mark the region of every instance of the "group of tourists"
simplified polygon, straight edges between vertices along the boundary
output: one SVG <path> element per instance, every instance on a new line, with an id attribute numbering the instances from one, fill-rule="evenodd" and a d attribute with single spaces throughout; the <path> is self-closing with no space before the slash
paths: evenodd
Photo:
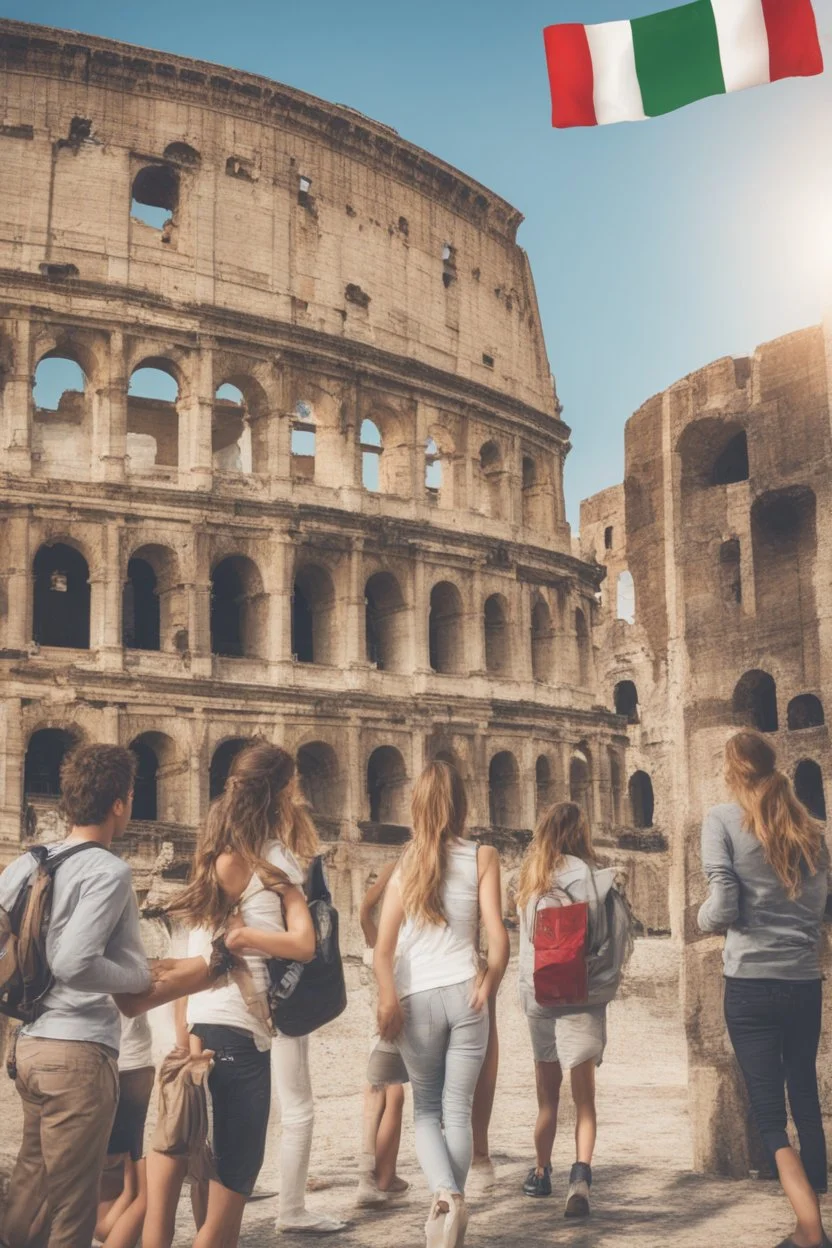
<path id="1" fill-rule="evenodd" d="M 5 1247 L 89 1248 L 95 1238 L 107 1248 L 171 1248 L 181 1187 L 190 1179 L 196 1248 L 234 1248 L 264 1160 L 274 1075 L 281 1114 L 278 1232 L 335 1235 L 345 1223 L 305 1208 L 315 1106 L 309 1071 L 310 1034 L 320 1021 L 279 1012 L 322 963 L 332 961 L 338 919 L 309 882 L 321 877 L 318 835 L 297 784 L 295 760 L 281 747 L 256 739 L 240 751 L 200 833 L 189 882 L 166 908 L 172 922 L 189 933 L 183 956 L 147 962 L 129 868 L 110 848 L 129 821 L 136 762 L 128 750 L 108 745 L 81 746 L 62 763 L 62 803 L 71 831 L 62 843 L 24 853 L 0 875 L 0 1008 L 25 1020 L 7 1060 L 23 1105 L 23 1137 L 0 1234 Z M 411 841 L 369 887 L 360 914 L 378 1000 L 365 1091 L 358 1208 L 382 1208 L 407 1196 L 409 1184 L 396 1172 L 406 1083 L 412 1087 L 416 1152 L 430 1195 L 425 1231 L 426 1248 L 462 1248 L 472 1195 L 494 1186 L 487 1137 L 498 1067 L 496 997 L 510 958 L 498 851 L 467 836 L 465 785 L 451 764 L 434 760 L 413 785 Z M 725 1015 L 760 1132 L 796 1215 L 795 1229 L 779 1248 L 820 1248 L 827 1243 L 817 1198 L 827 1184 L 827 1162 L 815 1067 L 821 1020 L 820 930 L 827 898 L 828 857 L 821 828 L 802 806 L 764 737 L 743 731 L 727 742 L 725 776 L 733 800 L 708 812 L 701 845 L 710 892 L 698 916 L 702 931 L 725 932 Z M 529 1199 L 549 1198 L 562 1078 L 568 1071 L 575 1108 L 575 1159 L 565 1186 L 565 1216 L 581 1220 L 589 1214 L 596 1130 L 595 1075 L 606 1047 L 607 1015 L 633 942 L 630 914 L 613 869 L 598 863 L 584 809 L 566 801 L 543 811 L 523 860 L 516 892 L 519 926 L 518 991 L 531 1039 L 539 1110 L 533 1131 L 534 1161 L 521 1188 Z M 173 1002 L 177 1045 L 156 1073 L 147 1010 Z M 145 1143 L 145 1121 L 155 1083 L 159 1087 L 156 1129 Z M 800 1144 L 798 1153 L 786 1133 L 785 1084 Z M 41 993 L 26 992 L 41 974 Z"/>

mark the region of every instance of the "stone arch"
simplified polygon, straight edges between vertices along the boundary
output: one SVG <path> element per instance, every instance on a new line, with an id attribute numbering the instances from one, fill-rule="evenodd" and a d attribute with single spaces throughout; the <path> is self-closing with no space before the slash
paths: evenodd
<path id="1" fill-rule="evenodd" d="M 178 172 L 169 165 L 158 162 L 144 164 L 134 176 L 131 191 L 131 218 L 159 232 L 163 240 L 167 241 L 166 234 L 175 219 L 180 197 L 180 180 Z"/>
<path id="2" fill-rule="evenodd" d="M 459 674 L 463 671 L 464 653 L 463 624 L 464 614 L 461 594 L 456 585 L 448 581 L 442 581 L 435 584 L 431 590 L 429 614 L 429 661 L 433 671 L 446 674 Z"/>
<path id="3" fill-rule="evenodd" d="M 551 495 L 549 476 L 538 453 L 527 452 L 522 455 L 521 466 L 521 517 L 524 528 L 539 534 L 549 534 L 552 528 Z"/>
<path id="4" fill-rule="evenodd" d="M 788 703 L 787 714 L 787 726 L 790 731 L 797 731 L 823 725 L 825 721 L 823 705 L 821 699 L 816 695 L 808 693 L 796 696 Z"/>
<path id="5" fill-rule="evenodd" d="M 224 557 L 217 562 L 211 571 L 211 600 L 210 619 L 211 649 L 213 654 L 223 657 L 264 658 L 267 652 L 267 621 L 268 601 L 264 591 L 262 577 L 256 564 L 247 556 L 237 554 Z"/>
<path id="6" fill-rule="evenodd" d="M 88 562 L 79 549 L 65 541 L 43 544 L 38 550 L 33 560 L 33 640 L 40 645 L 81 649 L 89 649 L 91 597 Z"/>
<path id="7" fill-rule="evenodd" d="M 89 479 L 91 474 L 93 411 L 95 391 L 91 383 L 91 354 L 79 349 L 70 337 L 67 341 L 62 338 L 40 356 L 33 375 L 33 413 L 32 446 L 39 472 L 44 476 L 74 479 Z"/>
<path id="8" fill-rule="evenodd" d="M 555 771 L 551 758 L 546 754 L 539 754 L 535 763 L 535 812 L 538 819 L 545 810 L 555 802 L 556 798 Z"/>
<path id="9" fill-rule="evenodd" d="M 483 611 L 486 671 L 495 676 L 507 676 L 510 672 L 511 639 L 510 635 L 508 603 L 504 595 L 495 592 L 486 599 Z"/>
<path id="10" fill-rule="evenodd" d="M 399 749 L 393 746 L 386 745 L 376 748 L 370 755 L 367 766 L 367 789 L 370 821 L 375 823 L 405 826 L 409 823 L 408 795 L 409 782 L 405 762 Z"/>
<path id="11" fill-rule="evenodd" d="M 617 750 L 612 747 L 608 747 L 610 782 L 610 794 L 611 816 L 613 826 L 620 826 L 622 822 L 622 769 Z"/>
<path id="12" fill-rule="evenodd" d="M 169 823 L 182 822 L 182 811 L 187 798 L 186 782 L 188 777 L 179 764 L 176 744 L 169 735 L 156 731 L 146 731 L 135 737 L 129 747 L 136 755 L 137 763 L 132 816 L 133 821 L 157 821 Z"/>
<path id="13" fill-rule="evenodd" d="M 291 475 L 293 480 L 304 481 L 311 481 L 315 480 L 318 424 L 314 404 L 307 398 L 297 399 L 293 412 L 290 442 L 291 464 Z"/>
<path id="14" fill-rule="evenodd" d="M 365 488 L 381 493 L 408 498 L 412 493 L 411 458 L 412 452 L 410 428 L 407 422 L 389 408 L 375 405 L 363 420 L 360 429 L 360 440 L 362 455 L 362 478 Z M 377 476 L 373 482 L 371 471 L 373 458 L 377 467 Z"/>
<path id="15" fill-rule="evenodd" d="M 616 714 L 626 717 L 629 724 L 639 724 L 639 712 L 638 693 L 635 683 L 629 679 L 623 679 L 616 684 L 614 690 L 614 706 Z"/>
<path id="16" fill-rule="evenodd" d="M 330 665 L 336 661 L 337 651 L 337 603 L 332 576 L 327 568 L 313 563 L 302 563 L 296 570 L 293 587 L 292 602 L 292 652 L 298 662 L 303 663 Z"/>
<path id="17" fill-rule="evenodd" d="M 81 742 L 82 734 L 76 727 L 42 727 L 33 731 L 28 740 L 24 761 L 24 797 L 60 797 L 60 769 L 66 754 Z"/>
<path id="18" fill-rule="evenodd" d="M 554 670 L 554 633 L 551 610 L 543 597 L 538 594 L 534 599 L 531 615 L 531 647 L 533 680 L 551 684 Z"/>
<path id="19" fill-rule="evenodd" d="M 782 614 L 782 603 L 789 603 L 799 622 L 816 620 L 814 568 L 817 547 L 816 514 L 816 497 L 812 489 L 802 486 L 767 492 L 755 500 L 751 510 L 751 531 L 757 620 L 764 625 Z"/>
<path id="20" fill-rule="evenodd" d="M 151 651 L 168 650 L 175 648 L 174 634 L 177 597 L 180 593 L 178 557 L 170 547 L 148 542 L 136 548 L 129 557 L 122 593 L 122 640 L 125 648 Z"/>
<path id="21" fill-rule="evenodd" d="M 628 789 L 633 827 L 644 829 L 653 827 L 654 807 L 654 795 L 651 777 L 644 770 L 638 770 L 629 778 Z"/>
<path id="22" fill-rule="evenodd" d="M 147 356 L 132 367 L 128 384 L 126 449 L 128 473 L 140 474 L 150 471 L 156 466 L 174 468 L 179 465 L 179 415 L 178 404 L 181 393 L 181 371 L 173 361 L 165 357 Z"/>
<path id="23" fill-rule="evenodd" d="M 506 511 L 504 458 L 502 450 L 498 442 L 489 438 L 480 448 L 477 464 L 479 481 L 480 509 L 492 519 L 503 520 L 507 518 Z"/>
<path id="24" fill-rule="evenodd" d="M 314 741 L 300 746 L 296 756 L 298 776 L 302 790 L 315 816 L 325 820 L 338 821 L 343 817 L 346 800 L 346 784 L 335 749 L 328 742 Z"/>
<path id="25" fill-rule="evenodd" d="M 368 662 L 385 671 L 402 672 L 408 670 L 409 619 L 406 605 L 398 579 L 390 571 L 378 571 L 369 577 L 365 586 L 365 628 L 366 654 Z"/>
<path id="26" fill-rule="evenodd" d="M 776 732 L 779 726 L 778 717 L 776 683 L 771 675 L 759 669 L 754 669 L 745 673 L 736 684 L 732 699 L 732 709 L 734 713 L 735 723 L 739 726 L 751 727 L 763 733 Z"/>
<path id="27" fill-rule="evenodd" d="M 822 771 L 820 765 L 813 759 L 802 759 L 796 766 L 794 776 L 794 785 L 797 796 L 814 818 L 825 822 L 827 817 L 825 795 Z"/>
<path id="28" fill-rule="evenodd" d="M 251 742 L 252 737 L 229 737 L 217 744 L 212 755 L 209 770 L 209 797 L 212 801 L 221 796 L 224 790 L 232 762 L 241 749 Z"/>
<path id="29" fill-rule="evenodd" d="M 688 424 L 678 439 L 676 447 L 681 463 L 682 490 L 699 489 L 731 484 L 748 478 L 749 472 L 747 437 L 745 429 L 738 421 L 716 417 L 704 417 Z"/>
<path id="30" fill-rule="evenodd" d="M 214 395 L 212 415 L 212 466 L 215 471 L 241 473 L 249 476 L 253 470 L 253 452 L 251 428 L 247 416 L 247 407 L 243 391 L 234 382 L 226 381 L 218 386 Z"/>
<path id="31" fill-rule="evenodd" d="M 517 760 L 512 752 L 503 749 L 492 756 L 489 766 L 489 817 L 492 827 L 518 829 L 522 824 L 521 808 L 520 778 Z"/>

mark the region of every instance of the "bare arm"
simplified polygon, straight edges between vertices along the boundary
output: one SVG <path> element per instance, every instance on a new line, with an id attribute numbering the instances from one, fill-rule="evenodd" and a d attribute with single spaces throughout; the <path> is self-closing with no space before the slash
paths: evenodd
<path id="1" fill-rule="evenodd" d="M 315 932 L 305 896 L 299 888 L 292 886 L 282 894 L 282 898 L 287 930 L 283 932 L 266 931 L 247 926 L 241 922 L 230 924 L 225 936 L 225 943 L 230 952 L 239 953 L 253 951 L 264 954 L 269 957 L 308 962 L 315 956 L 316 944 Z"/>
<path id="2" fill-rule="evenodd" d="M 480 862 L 479 891 L 479 910 L 486 931 L 488 946 L 487 969 L 474 994 L 471 1003 L 480 1010 L 496 992 L 505 972 L 509 957 L 509 939 L 503 920 L 499 854 L 493 846 L 481 846 L 478 851 Z"/>
<path id="3" fill-rule="evenodd" d="M 404 911 L 397 880 L 391 878 L 384 897 L 374 954 L 374 968 L 379 991 L 377 1016 L 380 1037 L 392 1041 L 399 1033 L 403 1024 L 403 1018 L 394 979 L 393 964 L 399 931 L 404 920 Z"/>
<path id="4" fill-rule="evenodd" d="M 213 980 L 208 964 L 203 957 L 165 959 L 150 963 L 150 972 L 154 981 L 145 992 L 113 994 L 113 998 L 121 1013 L 127 1017 L 135 1017 L 157 1007 L 200 992 L 210 987 Z"/>
<path id="5" fill-rule="evenodd" d="M 397 863 L 395 859 L 383 867 L 374 883 L 367 889 L 360 908 L 360 924 L 368 947 L 374 950 L 378 935 L 378 928 L 373 918 L 373 911 L 383 896 Z"/>

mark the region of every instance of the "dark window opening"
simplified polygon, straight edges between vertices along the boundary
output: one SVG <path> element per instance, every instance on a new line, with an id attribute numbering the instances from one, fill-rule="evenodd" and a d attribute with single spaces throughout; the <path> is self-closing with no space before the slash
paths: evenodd
<path id="1" fill-rule="evenodd" d="M 527 490 L 532 488 L 536 485 L 537 479 L 537 471 L 534 459 L 529 456 L 523 456 L 522 463 L 522 489 Z"/>
<path id="2" fill-rule="evenodd" d="M 297 661 L 303 663 L 314 663 L 315 659 L 314 648 L 314 620 L 312 607 L 303 591 L 296 583 L 294 589 L 292 601 L 292 653 Z"/>
<path id="3" fill-rule="evenodd" d="M 135 557 L 130 559 L 127 570 L 127 581 L 123 590 L 123 643 L 126 648 L 153 651 L 160 650 L 161 616 L 156 574 L 147 560 Z"/>
<path id="4" fill-rule="evenodd" d="M 494 357 L 486 353 L 482 353 L 482 361 L 483 365 L 493 370 L 495 363 Z"/>
<path id="5" fill-rule="evenodd" d="M 740 543 L 738 539 L 730 539 L 720 544 L 719 565 L 720 584 L 722 600 L 727 606 L 732 607 L 741 603 L 742 599 L 741 565 L 740 554 Z"/>
<path id="6" fill-rule="evenodd" d="M 514 755 L 508 751 L 503 751 L 496 754 L 491 760 L 489 768 L 489 816 L 492 827 L 514 829 L 520 828 L 521 820 L 519 769 Z"/>
<path id="7" fill-rule="evenodd" d="M 225 741 L 217 747 L 212 757 L 209 769 L 209 796 L 212 801 L 221 795 L 225 787 L 232 762 L 241 749 L 249 743 L 249 739 L 243 738 L 232 738 Z"/>
<path id="8" fill-rule="evenodd" d="M 580 685 L 586 685 L 589 679 L 590 665 L 590 637 L 585 615 L 581 609 L 575 609 L 575 624 L 578 655 L 578 679 Z"/>
<path id="9" fill-rule="evenodd" d="M 751 727 L 762 733 L 775 732 L 779 729 L 776 688 L 775 680 L 767 673 L 760 670 L 752 670 L 743 675 L 733 691 L 732 708 L 741 725 Z"/>
<path id="10" fill-rule="evenodd" d="M 545 755 L 540 755 L 536 761 L 535 768 L 535 781 L 536 813 L 538 817 L 555 801 L 554 783 L 551 764 L 549 760 Z"/>
<path id="11" fill-rule="evenodd" d="M 611 550 L 613 546 L 613 532 L 614 534 L 613 526 L 607 526 L 604 531 L 604 548 L 607 550 Z"/>
<path id="12" fill-rule="evenodd" d="M 213 571 L 211 579 L 211 601 L 210 622 L 212 654 L 223 657 L 254 657 L 262 652 L 264 620 L 262 616 L 265 603 L 257 569 L 251 561 L 242 556 L 229 556 L 219 562 Z"/>
<path id="13" fill-rule="evenodd" d="M 331 746 L 322 742 L 314 742 L 302 746 L 297 753 L 297 766 L 301 789 L 313 812 L 318 816 L 329 819 L 339 819 L 344 815 L 337 755 Z"/>
<path id="14" fill-rule="evenodd" d="M 749 479 L 749 465 L 747 439 L 747 433 L 743 430 L 732 437 L 725 446 L 715 461 L 712 473 L 712 484 L 717 486 L 735 483 Z"/>
<path id="15" fill-rule="evenodd" d="M 510 640 L 506 605 L 502 595 L 494 594 L 486 600 L 484 608 L 484 625 L 486 670 L 493 675 L 504 675 L 508 673 L 510 665 Z"/>
<path id="16" fill-rule="evenodd" d="M 630 725 L 639 723 L 638 696 L 636 686 L 631 680 L 622 680 L 616 684 L 614 691 L 614 704 L 616 713 L 626 717 Z"/>
<path id="17" fill-rule="evenodd" d="M 408 642 L 406 608 L 399 584 L 391 573 L 379 572 L 370 577 L 365 587 L 365 621 L 366 655 L 368 662 L 383 670 L 404 670 L 406 666 Z"/>
<path id="18" fill-rule="evenodd" d="M 447 290 L 456 279 L 457 274 L 456 267 L 456 248 L 449 243 L 445 243 L 442 250 L 443 270 L 443 284 Z"/>
<path id="19" fill-rule="evenodd" d="M 376 823 L 406 826 L 408 821 L 407 800 L 407 774 L 403 758 L 399 750 L 391 746 L 382 746 L 373 751 L 368 762 L 367 781 L 370 821 Z"/>
<path id="20" fill-rule="evenodd" d="M 24 767 L 24 791 L 27 796 L 43 796 L 56 797 L 60 795 L 60 769 L 65 755 L 77 742 L 69 732 L 61 729 L 47 728 L 35 731 L 30 738 L 26 752 Z"/>
<path id="21" fill-rule="evenodd" d="M 648 774 L 643 771 L 637 771 L 631 776 L 628 787 L 634 827 L 645 829 L 653 826 L 654 810 L 654 796 L 652 782 Z"/>
<path id="22" fill-rule="evenodd" d="M 34 560 L 33 640 L 40 645 L 69 648 L 88 649 L 90 644 L 90 593 L 88 563 L 76 549 L 61 543 L 39 548 Z"/>
<path id="23" fill-rule="evenodd" d="M 146 742 L 136 741 L 130 747 L 137 759 L 137 767 L 134 785 L 132 819 L 139 821 L 157 821 L 158 815 L 157 777 L 159 762 L 155 752 Z"/>
<path id="24" fill-rule="evenodd" d="M 179 196 L 179 178 L 174 169 L 164 165 L 151 165 L 140 170 L 134 180 L 132 190 L 131 216 L 147 225 L 164 233 L 169 222 L 171 222 L 177 209 Z"/>
<path id="25" fill-rule="evenodd" d="M 552 677 L 554 642 L 551 613 L 546 602 L 539 597 L 532 608 L 531 623 L 532 670 L 534 680 L 543 682 L 550 681 Z"/>
<path id="26" fill-rule="evenodd" d="M 787 726 L 790 731 L 797 731 L 824 725 L 825 720 L 823 706 L 820 698 L 812 694 L 803 694 L 794 698 L 789 702 L 787 710 Z"/>
<path id="27" fill-rule="evenodd" d="M 820 766 L 813 760 L 806 759 L 798 763 L 795 772 L 794 783 L 797 796 L 813 817 L 821 821 L 826 821 L 826 806 L 822 772 Z"/>
<path id="28" fill-rule="evenodd" d="M 451 582 L 440 582 L 431 590 L 429 624 L 429 660 L 431 669 L 438 673 L 454 674 L 462 670 L 462 602 L 458 589 Z"/>
<path id="29" fill-rule="evenodd" d="M 336 643 L 334 638 L 335 622 L 335 594 L 331 578 L 325 569 L 316 565 L 304 565 L 297 573 L 294 582 L 292 604 L 292 652 L 299 663 L 331 664 L 334 660 Z"/>

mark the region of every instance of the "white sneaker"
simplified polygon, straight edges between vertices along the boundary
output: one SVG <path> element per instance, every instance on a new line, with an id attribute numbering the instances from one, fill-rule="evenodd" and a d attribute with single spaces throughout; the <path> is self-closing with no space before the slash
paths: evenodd
<path id="1" fill-rule="evenodd" d="M 278 1233 L 289 1234 L 325 1235 L 340 1232 L 346 1228 L 347 1223 L 324 1215 L 313 1214 L 307 1210 L 302 1213 L 294 1215 L 287 1219 L 278 1218 L 275 1225 Z"/>

